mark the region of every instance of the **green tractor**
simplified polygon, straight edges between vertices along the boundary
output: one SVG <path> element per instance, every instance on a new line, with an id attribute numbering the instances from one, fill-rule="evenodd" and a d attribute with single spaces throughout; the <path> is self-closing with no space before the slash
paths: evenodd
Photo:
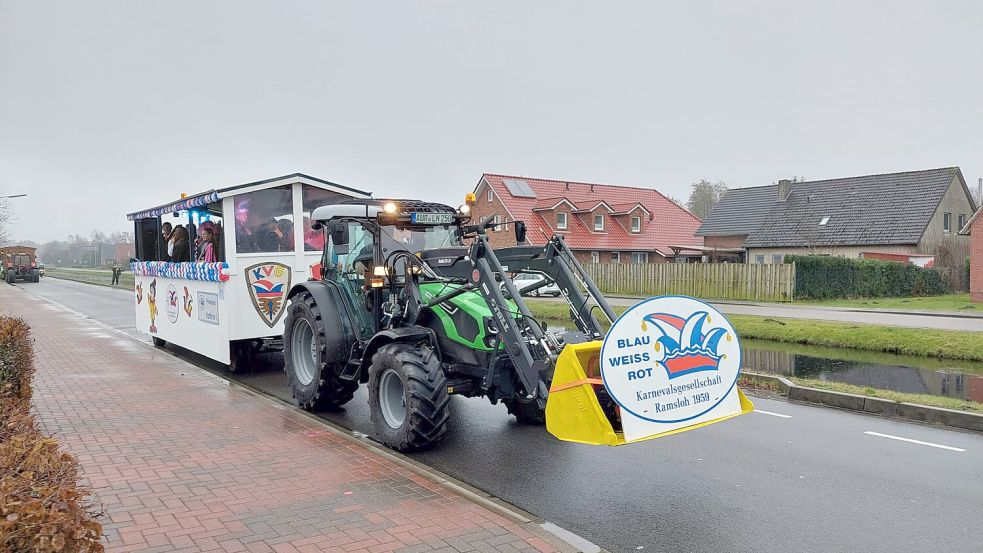
<path id="1" fill-rule="evenodd" d="M 371 416 L 379 441 L 398 451 L 420 450 L 437 444 L 447 429 L 449 396 L 485 397 L 494 404 L 501 401 L 521 424 L 542 424 L 557 357 L 567 344 L 599 341 L 605 333 L 594 313 L 597 309 L 612 322 L 615 314 L 560 237 L 553 237 L 544 247 L 520 246 L 492 250 L 486 234 L 491 218 L 472 225 L 466 209 L 413 200 L 363 200 L 319 207 L 313 213 L 314 226 L 327 234 L 318 277 L 290 289 L 284 335 L 285 370 L 294 397 L 305 410 L 336 409 L 352 399 L 359 386 L 367 383 Z M 533 317 L 521 296 L 554 282 L 567 302 L 577 330 L 553 332 Z M 534 273 L 545 277 L 519 290 L 508 274 Z M 518 245 L 525 241 L 525 224 L 513 221 Z"/>

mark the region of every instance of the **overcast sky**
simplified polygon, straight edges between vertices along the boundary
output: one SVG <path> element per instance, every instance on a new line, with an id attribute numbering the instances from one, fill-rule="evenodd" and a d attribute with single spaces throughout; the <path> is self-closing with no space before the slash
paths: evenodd
<path id="1" fill-rule="evenodd" d="M 972 188 L 983 173 L 983 2 L 568 2 L 299 2 L 277 1 L 57 2 L 0 0 L 0 194 L 29 193 L 27 198 L 12 200 L 18 216 L 14 237 L 42 241 L 76 232 L 128 230 L 125 214 L 187 194 L 299 171 L 385 196 L 418 197 L 457 205 L 484 171 L 650 187 L 686 200 L 690 183 L 701 178 L 722 179 L 732 187 L 760 185 L 797 174 L 813 179 L 959 165 Z"/>

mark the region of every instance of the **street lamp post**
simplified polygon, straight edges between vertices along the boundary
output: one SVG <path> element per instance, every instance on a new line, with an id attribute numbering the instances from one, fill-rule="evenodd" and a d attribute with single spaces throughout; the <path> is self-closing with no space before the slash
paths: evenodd
<path id="1" fill-rule="evenodd" d="M 25 197 L 28 195 L 25 193 L 21 194 L 10 195 L 0 196 L 0 199 L 7 199 L 14 198 Z"/>

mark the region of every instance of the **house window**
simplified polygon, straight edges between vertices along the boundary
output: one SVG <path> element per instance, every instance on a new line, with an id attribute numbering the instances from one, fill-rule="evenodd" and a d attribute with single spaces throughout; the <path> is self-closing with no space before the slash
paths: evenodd
<path id="1" fill-rule="evenodd" d="M 595 214 L 594 217 L 594 231 L 604 231 L 604 218 L 603 214 Z"/>
<path id="2" fill-rule="evenodd" d="M 765 255 L 758 255 L 756 256 L 755 257 L 755 263 L 758 264 L 764 264 L 765 259 Z"/>
<path id="3" fill-rule="evenodd" d="M 567 221 L 568 214 L 564 212 L 558 212 L 557 215 L 557 229 L 564 230 L 568 228 Z"/>
<path id="4" fill-rule="evenodd" d="M 493 227 L 495 232 L 501 231 L 499 225 L 501 221 L 501 220 L 500 216 L 496 214 L 493 219 Z"/>
<path id="5" fill-rule="evenodd" d="M 959 214 L 958 217 L 957 230 L 961 231 L 964 226 L 965 228 L 966 220 L 966 215 L 964 214 Z"/>
<path id="6" fill-rule="evenodd" d="M 944 212 L 943 219 L 943 232 L 951 232 L 951 212 Z"/>
<path id="7" fill-rule="evenodd" d="M 488 202 L 492 202 L 494 196 L 492 188 L 489 187 L 488 191 L 487 192 L 487 200 Z"/>
<path id="8" fill-rule="evenodd" d="M 641 217 L 637 216 L 633 216 L 631 219 L 631 231 L 634 233 L 639 233 L 641 230 Z"/>
<path id="9" fill-rule="evenodd" d="M 772 257 L 772 263 L 775 264 L 781 264 L 783 261 L 783 255 L 781 254 L 773 254 Z"/>
<path id="10" fill-rule="evenodd" d="M 636 264 L 641 264 L 648 263 L 648 252 L 632 252 L 632 262 Z"/>
<path id="11" fill-rule="evenodd" d="M 591 251 L 591 263 L 594 264 L 598 264 L 600 261 L 600 257 L 599 252 L 595 251 Z"/>
<path id="12" fill-rule="evenodd" d="M 612 252 L 611 255 L 611 263 L 615 264 L 619 264 L 620 262 L 620 252 Z"/>

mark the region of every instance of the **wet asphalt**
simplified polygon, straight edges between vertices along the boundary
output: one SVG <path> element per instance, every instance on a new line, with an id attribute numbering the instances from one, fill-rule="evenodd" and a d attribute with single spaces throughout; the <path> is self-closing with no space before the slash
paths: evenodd
<path id="1" fill-rule="evenodd" d="M 573 532 L 611 551 L 735 552 L 924 551 L 979 552 L 983 547 L 979 532 L 983 518 L 983 436 L 975 434 L 763 398 L 752 398 L 759 412 L 702 429 L 644 443 L 612 448 L 558 442 L 542 428 L 515 425 L 502 406 L 492 406 L 486 400 L 454 397 L 449 433 L 437 448 L 411 457 Z M 40 284 L 17 284 L 25 290 L 147 342 L 149 337 L 135 333 L 131 292 L 45 278 Z M 263 355 L 250 373 L 226 376 L 290 402 L 279 354 Z M 344 409 L 321 416 L 354 431 L 372 435 L 364 389 Z M 207 370 L 222 371 L 222 366 L 170 345 L 167 349 Z"/>

